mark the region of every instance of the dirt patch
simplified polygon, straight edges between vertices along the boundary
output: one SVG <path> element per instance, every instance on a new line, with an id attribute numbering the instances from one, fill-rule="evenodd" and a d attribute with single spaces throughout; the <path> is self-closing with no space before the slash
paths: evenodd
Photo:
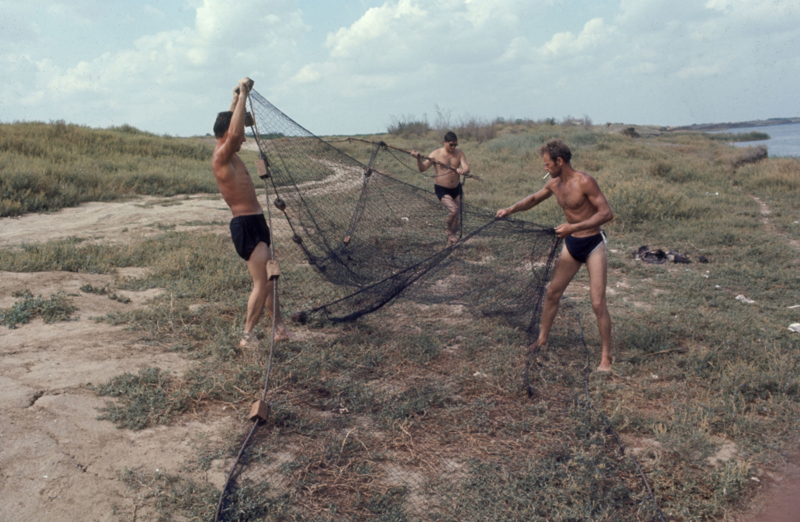
<path id="1" fill-rule="evenodd" d="M 213 420 L 137 431 L 117 429 L 111 422 L 96 420 L 108 398 L 97 396 L 90 386 L 104 383 L 118 375 L 154 366 L 180 376 L 189 364 L 181 356 L 140 342 L 137 333 L 95 319 L 114 311 L 123 311 L 144 305 L 161 291 L 157 289 L 140 292 L 116 290 L 115 277 L 140 277 L 144 270 L 131 268 L 123 270 L 115 276 L 64 272 L 16 273 L 0 271 L 0 307 L 7 308 L 19 299 L 11 294 L 26 290 L 46 298 L 62 290 L 77 309 L 70 321 L 47 324 L 37 317 L 12 329 L 0 325 L 0 513 L 1 521 L 49 520 L 71 522 L 75 520 L 116 521 L 137 511 L 139 519 L 150 519 L 147 510 L 137 505 L 136 493 L 129 491 L 116 476 L 127 468 L 139 468 L 148 473 L 179 473 L 193 452 L 192 441 L 201 436 L 214 439 L 238 421 L 224 415 Z M 176 199 L 181 205 L 137 207 L 155 197 L 125 202 L 89 204 L 51 214 L 34 214 L 0 220 L 0 245 L 90 235 L 104 241 L 119 240 L 122 228 L 144 228 L 154 223 L 168 221 L 179 223 L 193 219 L 228 219 L 229 212 L 215 209 L 224 202 L 204 198 Z M 130 299 L 129 303 L 109 299 L 108 294 L 86 293 L 79 289 L 86 284 L 98 289 L 107 286 L 118 296 Z M 216 483 L 225 479 L 221 461 L 210 471 L 195 478 Z"/>
<path id="2" fill-rule="evenodd" d="M 164 229 L 175 230 L 204 229 L 226 234 L 232 214 L 220 196 L 199 195 L 195 196 L 177 196 L 169 198 L 143 197 L 115 203 L 93 202 L 47 214 L 28 214 L 0 219 L 0 245 L 43 242 L 74 237 L 88 238 L 100 242 L 128 241 L 133 231 L 154 235 L 162 233 Z"/>
<path id="3" fill-rule="evenodd" d="M 789 459 L 778 470 L 765 472 L 759 479 L 759 492 L 754 503 L 750 506 L 749 513 L 736 519 L 741 522 L 795 522 L 800 520 L 800 456 L 795 455 Z"/>

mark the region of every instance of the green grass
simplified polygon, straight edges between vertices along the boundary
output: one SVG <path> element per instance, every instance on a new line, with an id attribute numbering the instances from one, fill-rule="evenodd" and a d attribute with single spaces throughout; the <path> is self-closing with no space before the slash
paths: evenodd
<path id="1" fill-rule="evenodd" d="M 34 297 L 30 291 L 26 290 L 12 294 L 13 296 L 21 299 L 7 309 L 0 309 L 0 324 L 14 330 L 18 325 L 27 323 L 35 317 L 41 317 L 47 324 L 59 321 L 70 321 L 72 315 L 77 309 L 62 291 L 52 295 L 48 299 L 44 299 L 41 295 Z"/>
<path id="2" fill-rule="evenodd" d="M 754 480 L 794 447 L 800 420 L 800 338 L 785 327 L 798 319 L 800 276 L 796 249 L 787 242 L 799 239 L 800 160 L 779 158 L 733 168 L 742 152 L 709 135 L 689 132 L 635 140 L 605 131 L 560 126 L 501 124 L 496 138 L 483 142 L 459 140 L 473 169 L 485 182 L 468 181 L 465 190 L 469 202 L 487 208 L 506 207 L 544 185 L 536 146 L 549 137 L 562 137 L 573 147 L 575 167 L 596 176 L 617 217 L 609 227 L 609 304 L 614 325 L 615 375 L 591 375 L 590 398 L 634 448 L 644 440 L 657 441 L 657 448 L 639 458 L 668 520 L 716 520 L 729 515 L 755 493 Z M 438 469 L 456 448 L 460 458 L 472 457 L 469 466 L 450 480 L 424 483 L 458 512 L 458 519 L 495 519 L 511 512 L 524 519 L 651 520 L 653 514 L 629 461 L 620 457 L 601 420 L 582 399 L 582 361 L 572 315 L 578 312 L 595 366 L 600 344 L 582 270 L 570 288 L 573 312 L 563 309 L 551 340 L 554 349 L 536 364 L 535 387 L 540 395 L 528 399 L 521 385 L 520 333 L 493 319 L 400 301 L 351 325 L 314 325 L 311 340 L 278 345 L 272 379 L 276 392 L 268 433 L 255 448 L 251 467 L 281 474 L 298 487 L 266 494 L 267 482 L 248 482 L 233 502 L 252 518 L 291 517 L 293 506 L 312 504 L 320 508 L 316 520 L 415 518 L 409 503 L 426 501 L 413 485 L 396 483 L 378 491 L 370 486 L 387 465 L 422 473 L 413 455 L 445 454 L 428 464 Z M 0 250 L 0 271 L 60 270 L 111 273 L 118 267 L 148 267 L 141 279 L 119 279 L 113 286 L 124 290 L 165 289 L 148 307 L 109 315 L 106 320 L 134 328 L 144 341 L 182 354 L 194 363 L 180 378 L 154 368 L 114 378 L 97 391 L 114 398 L 101 415 L 131 430 L 171 422 L 181 415 L 224 403 L 235 405 L 243 419 L 262 386 L 265 355 L 237 347 L 251 279 L 225 237 L 197 231 L 163 230 L 158 237 L 102 246 L 78 238 Z M 151 476 L 129 469 L 122 481 L 140 484 L 142 496 L 164 517 L 209 518 L 216 506 L 215 490 L 181 476 Z M 282 263 L 281 303 L 287 315 L 320 297 L 309 290 L 284 284 L 305 277 L 292 243 L 277 244 Z M 689 265 L 645 265 L 630 255 L 641 245 L 683 252 L 696 262 Z M 213 458 L 229 458 L 237 452 L 242 432 L 215 443 L 206 442 L 193 466 L 205 470 Z M 564 217 L 554 200 L 519 217 L 556 226 Z M 428 152 L 439 145 L 432 134 L 391 140 L 392 145 Z M 708 460 L 727 440 L 736 444 L 735 458 L 712 467 Z M 771 208 L 767 230 L 755 196 Z M 429 188 L 430 180 L 411 173 L 408 180 Z M 336 512 L 342 498 L 352 498 L 348 513 Z M 757 302 L 750 306 L 734 299 L 741 293 Z M 276 456 L 287 452 L 293 459 L 276 464 Z M 171 140 L 132 134 L 129 139 Z M 336 144 L 356 154 L 358 145 Z M 699 254 L 710 258 L 710 264 L 696 263 Z M 481 457 L 492 447 L 494 461 Z"/>
<path id="3" fill-rule="evenodd" d="M 164 137 L 141 131 L 129 126 L 96 129 L 60 122 L 48 123 L 23 123 L 0 124 L 0 217 L 21 215 L 30 212 L 48 212 L 90 201 L 109 201 L 136 195 L 170 196 L 181 194 L 219 192 L 209 166 L 213 145 L 200 140 Z"/>

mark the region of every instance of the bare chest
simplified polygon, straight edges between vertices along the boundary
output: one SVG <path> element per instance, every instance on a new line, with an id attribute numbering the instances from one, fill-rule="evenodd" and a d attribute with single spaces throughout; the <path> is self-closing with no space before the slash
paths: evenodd
<path id="1" fill-rule="evenodd" d="M 567 183 L 562 185 L 558 185 L 553 188 L 553 192 L 556 197 L 559 204 L 562 208 L 576 211 L 580 210 L 590 203 L 586 195 L 581 191 L 577 185 L 571 183 Z"/>

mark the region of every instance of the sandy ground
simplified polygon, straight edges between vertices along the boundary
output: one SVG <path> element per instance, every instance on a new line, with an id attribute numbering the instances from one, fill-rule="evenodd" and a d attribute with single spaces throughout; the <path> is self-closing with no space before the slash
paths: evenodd
<path id="1" fill-rule="evenodd" d="M 46 520 L 51 522 L 153 520 L 153 516 L 135 492 L 126 489 L 116 475 L 127 468 L 184 474 L 183 465 L 192 457 L 193 441 L 202 437 L 214 439 L 241 424 L 231 416 L 215 415 L 213 420 L 195 420 L 135 432 L 116 428 L 111 422 L 97 420 L 98 410 L 108 399 L 96 396 L 88 384 L 101 384 L 120 374 L 154 366 L 180 375 L 190 364 L 180 356 L 140 343 L 135 332 L 91 319 L 110 312 L 144 305 L 160 291 L 135 292 L 116 291 L 132 300 L 127 305 L 104 296 L 79 292 L 81 285 L 114 286 L 117 276 L 138 276 L 137 269 L 127 269 L 113 276 L 63 272 L 23 273 L 0 272 L 0 308 L 7 308 L 17 301 L 11 293 L 24 290 L 46 297 L 63 289 L 78 308 L 74 321 L 44 324 L 40 318 L 12 330 L 0 325 L 0 522 Z M 175 225 L 177 230 L 199 228 L 226 234 L 230 213 L 221 198 L 210 196 L 183 196 L 172 198 L 142 198 L 116 203 L 91 203 L 49 214 L 31 214 L 16 218 L 0 218 L 0 247 L 77 236 L 103 242 L 124 240 L 128 232 L 160 233 L 158 226 Z M 800 459 L 794 459 L 780 470 L 765 473 L 756 503 L 735 519 L 741 521 L 800 521 Z M 209 472 L 194 477 L 221 486 L 225 477 L 225 464 L 217 461 Z M 766 509 L 753 518 L 761 505 Z"/>
<path id="2" fill-rule="evenodd" d="M 195 421 L 134 432 L 116 428 L 111 422 L 97 420 L 98 410 L 109 399 L 97 396 L 87 385 L 105 383 L 115 376 L 153 366 L 181 375 L 188 363 L 181 356 L 136 342 L 139 336 L 122 326 L 114 326 L 91 319 L 112 311 L 145 305 L 159 290 L 141 292 L 115 291 L 132 300 L 126 305 L 102 295 L 81 293 L 79 288 L 87 283 L 100 288 L 110 283 L 113 290 L 116 276 L 61 272 L 27 273 L 0 272 L 0 308 L 7 308 L 17 300 L 11 293 L 24 290 L 46 297 L 59 291 L 74 295 L 69 298 L 78 309 L 74 321 L 45 324 L 40 318 L 12 330 L 0 325 L 0 522 L 43 520 L 54 521 L 105 521 L 132 520 L 135 510 L 137 520 L 152 519 L 146 508 L 139 507 L 140 499 L 117 479 L 117 473 L 129 468 L 182 474 L 182 467 L 192 454 L 192 441 L 202 436 L 213 438 L 239 421 L 222 416 L 213 421 Z M 229 221 L 230 213 L 222 200 L 213 196 L 165 198 L 143 198 L 120 203 L 91 203 L 53 213 L 0 219 L 0 247 L 77 236 L 102 241 L 118 241 L 126 237 L 122 230 L 161 233 L 155 226 L 195 222 Z M 225 476 L 221 464 L 199 478 L 221 486 Z M 137 276 L 135 268 L 116 275 Z M 213 225 L 222 233 L 227 225 Z"/>

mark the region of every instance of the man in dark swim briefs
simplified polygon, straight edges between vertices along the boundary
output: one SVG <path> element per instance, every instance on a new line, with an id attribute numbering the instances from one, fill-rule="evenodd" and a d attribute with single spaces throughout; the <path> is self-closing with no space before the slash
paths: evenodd
<path id="1" fill-rule="evenodd" d="M 230 224 L 231 235 L 237 252 L 246 262 L 254 285 L 248 300 L 244 331 L 240 346 L 258 346 L 258 342 L 253 332 L 265 306 L 270 317 L 275 313 L 275 340 L 291 339 L 295 337 L 286 327 L 281 317 L 277 300 L 273 311 L 273 281 L 268 279 L 266 269 L 267 262 L 272 259 L 270 233 L 256 195 L 254 183 L 245 165 L 237 154 L 245 140 L 245 104 L 252 81 L 244 77 L 234 91 L 233 100 L 229 111 L 219 113 L 214 126 L 214 131 L 217 142 L 212 158 L 212 169 L 220 191 L 234 216 Z"/>
<path id="2" fill-rule="evenodd" d="M 601 361 L 597 371 L 610 371 L 612 361 L 611 350 L 611 322 L 606 299 L 607 262 L 606 241 L 600 226 L 613 220 L 613 212 L 594 178 L 587 174 L 573 169 L 570 163 L 571 151 L 561 140 L 551 139 L 538 150 L 550 178 L 542 189 L 508 208 L 497 210 L 496 218 L 503 218 L 515 212 L 528 210 L 554 195 L 565 214 L 567 222 L 554 229 L 558 237 L 565 238 L 565 244 L 548 288 L 543 311 L 539 337 L 534 346 L 544 346 L 548 339 L 550 330 L 558 310 L 560 299 L 569 283 L 584 262 L 589 273 L 591 298 L 602 341 Z"/>
<path id="3" fill-rule="evenodd" d="M 435 169 L 435 179 L 434 190 L 438 198 L 449 212 L 446 220 L 446 232 L 448 239 L 448 246 L 452 245 L 457 242 L 456 233 L 458 229 L 460 219 L 461 203 L 463 191 L 459 176 L 468 174 L 470 170 L 464 152 L 456 148 L 458 144 L 456 134 L 449 130 L 444 136 L 443 147 L 437 149 L 430 154 L 430 159 L 423 160 L 417 151 L 411 151 L 411 155 L 416 158 L 419 171 L 423 172 L 427 170 L 433 165 Z M 451 170 L 440 164 L 448 165 L 453 168 Z"/>

